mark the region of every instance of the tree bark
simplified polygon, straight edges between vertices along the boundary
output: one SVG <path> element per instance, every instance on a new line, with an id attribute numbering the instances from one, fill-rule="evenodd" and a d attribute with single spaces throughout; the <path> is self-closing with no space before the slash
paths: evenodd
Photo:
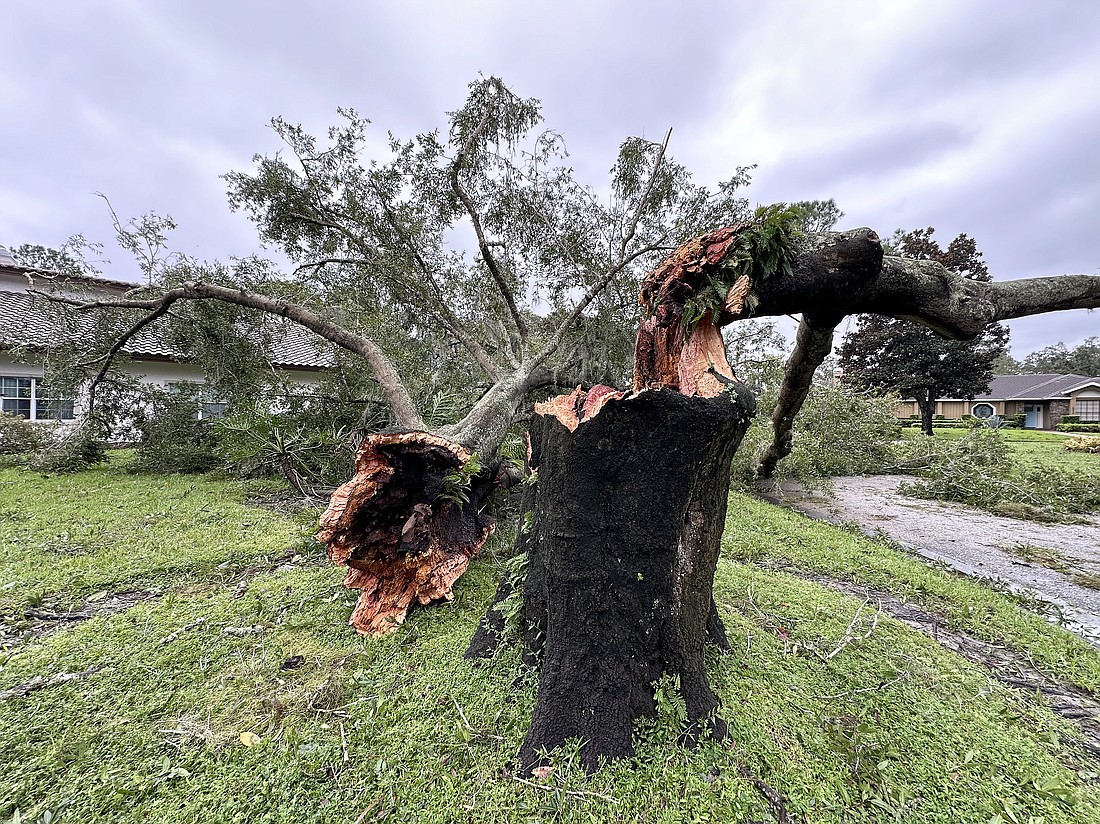
<path id="1" fill-rule="evenodd" d="M 921 415 L 921 434 L 931 437 L 934 435 L 933 428 L 933 423 L 936 401 L 927 390 L 918 390 L 917 404 Z M 924 397 L 919 397 L 923 393 Z"/>
<path id="2" fill-rule="evenodd" d="M 542 753 L 575 736 L 583 741 L 582 760 L 587 769 L 596 770 L 601 760 L 632 754 L 632 722 L 655 711 L 653 683 L 664 674 L 677 676 L 689 719 L 686 738 L 725 735 L 725 724 L 717 715 L 718 702 L 706 679 L 703 651 L 706 638 L 725 641 L 711 592 L 726 512 L 730 463 L 755 406 L 749 392 L 738 383 L 714 397 L 688 397 L 666 388 L 624 396 L 602 394 L 597 411 L 574 422 L 560 410 L 574 404 L 542 405 L 531 427 L 532 465 L 538 473 L 531 530 L 520 539 L 529 554 L 527 579 L 523 586 L 526 625 L 525 644 L 530 659 L 541 661 L 539 690 L 529 732 L 517 757 L 522 771 L 539 764 Z M 469 654 L 487 654 L 484 634 Z"/>
<path id="3" fill-rule="evenodd" d="M 816 370 L 832 350 L 834 331 L 840 319 L 835 317 L 825 318 L 804 314 L 798 327 L 795 347 L 785 366 L 783 381 L 771 420 L 773 428 L 773 439 L 762 456 L 756 470 L 757 478 L 772 478 L 778 462 L 789 455 L 793 448 L 793 423 L 809 393 Z"/>

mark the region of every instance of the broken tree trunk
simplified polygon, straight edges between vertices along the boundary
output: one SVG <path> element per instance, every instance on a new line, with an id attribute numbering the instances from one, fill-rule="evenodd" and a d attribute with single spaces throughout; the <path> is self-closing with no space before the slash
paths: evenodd
<path id="1" fill-rule="evenodd" d="M 321 520 L 317 540 L 326 544 L 329 558 L 348 569 L 343 585 L 361 592 L 349 623 L 363 634 L 387 632 L 402 623 L 412 605 L 453 598 L 452 588 L 486 540 L 493 527 L 493 520 L 482 512 L 485 499 L 495 486 L 488 472 L 467 476 L 472 453 L 446 438 L 420 431 L 367 435 L 357 452 L 354 477 L 335 491 Z"/>
<path id="2" fill-rule="evenodd" d="M 706 640 L 728 648 L 712 592 L 730 484 L 730 464 L 756 406 L 750 392 L 734 379 L 711 311 L 688 328 L 682 308 L 701 283 L 699 266 L 723 256 L 738 232 L 736 228 L 683 247 L 645 280 L 641 297 L 647 316 L 640 327 L 635 350 L 634 391 L 629 394 L 606 387 L 575 391 L 538 405 L 530 431 L 530 465 L 538 480 L 530 505 L 530 527 L 519 536 L 517 549 L 528 554 L 527 575 L 522 585 L 525 659 L 542 667 L 531 725 L 517 758 L 522 771 L 540 764 L 542 754 L 576 737 L 582 741 L 581 759 L 587 770 L 595 770 L 601 761 L 631 754 L 633 722 L 655 712 L 654 683 L 664 675 L 677 677 L 687 713 L 686 741 L 726 735 L 726 728 L 703 666 Z M 471 642 L 468 657 L 490 656 L 504 628 L 494 604 Z M 747 293 L 747 280 L 733 285 L 725 303 L 736 311 Z M 498 601 L 511 595 L 510 581 L 498 593 Z"/>
<path id="3" fill-rule="evenodd" d="M 538 764 L 539 754 L 575 737 L 583 742 L 582 759 L 587 769 L 595 769 L 601 760 L 632 754 L 632 722 L 655 711 L 654 682 L 666 673 L 678 677 L 689 720 L 688 736 L 724 736 L 726 726 L 717 715 L 718 702 L 706 679 L 703 653 L 709 627 L 715 638 L 722 637 L 710 592 L 726 513 L 730 460 L 747 426 L 753 406 L 749 392 L 737 384 L 713 397 L 689 397 L 669 389 L 649 390 L 605 402 L 597 413 L 572 426 L 552 409 L 544 409 L 532 423 L 532 467 L 539 473 L 529 537 L 528 576 L 524 588 L 527 649 L 542 659 L 539 689 L 531 726 L 518 756 L 522 770 Z"/>

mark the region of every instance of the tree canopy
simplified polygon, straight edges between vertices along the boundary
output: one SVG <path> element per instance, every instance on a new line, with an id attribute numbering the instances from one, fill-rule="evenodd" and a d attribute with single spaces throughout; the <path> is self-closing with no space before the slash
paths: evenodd
<path id="1" fill-rule="evenodd" d="M 1094 377 L 1100 375 L 1100 337 L 1091 337 L 1070 350 L 1062 341 L 1027 355 L 1018 365 L 1022 374 L 1041 374 L 1045 373 L 1066 374 L 1076 374 Z"/>

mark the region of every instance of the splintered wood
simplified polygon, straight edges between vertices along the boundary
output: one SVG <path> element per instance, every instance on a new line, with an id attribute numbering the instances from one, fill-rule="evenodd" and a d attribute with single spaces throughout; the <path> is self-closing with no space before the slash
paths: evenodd
<path id="1" fill-rule="evenodd" d="M 492 519 L 479 513 L 489 483 L 475 478 L 469 489 L 450 489 L 448 475 L 460 469 L 471 457 L 460 445 L 423 431 L 369 435 L 357 451 L 355 476 L 335 492 L 321 520 L 317 539 L 328 546 L 328 555 L 336 564 L 349 567 L 343 585 L 361 592 L 349 623 L 362 634 L 382 634 L 403 623 L 412 605 L 453 598 L 452 585 L 462 575 L 493 529 Z"/>
<path id="2" fill-rule="evenodd" d="M 687 395 L 715 397 L 734 376 L 725 354 L 725 348 L 714 313 L 709 311 L 689 330 L 684 323 L 684 305 L 707 281 L 707 270 L 720 266 L 744 226 L 738 225 L 721 229 L 687 242 L 648 276 L 643 283 L 639 298 L 646 314 L 637 334 L 634 363 L 634 390 L 668 387 Z M 740 277 L 727 292 L 722 310 L 732 316 L 740 313 L 748 297 L 750 284 L 747 277 Z"/>
<path id="3" fill-rule="evenodd" d="M 535 414 L 548 415 L 556 418 L 571 431 L 575 431 L 578 425 L 598 414 L 607 402 L 624 398 L 626 393 L 605 385 L 597 385 L 586 391 L 579 386 L 571 393 L 554 397 L 544 402 L 535 404 Z"/>

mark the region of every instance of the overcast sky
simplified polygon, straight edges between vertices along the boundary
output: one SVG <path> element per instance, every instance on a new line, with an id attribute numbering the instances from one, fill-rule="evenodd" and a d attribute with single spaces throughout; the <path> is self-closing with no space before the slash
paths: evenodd
<path id="1" fill-rule="evenodd" d="M 106 243 L 112 232 L 98 190 L 108 195 L 123 218 L 151 210 L 178 220 L 174 248 L 207 260 L 259 251 L 255 233 L 245 217 L 228 211 L 222 174 L 250 168 L 252 156 L 279 148 L 268 121 L 278 114 L 319 134 L 334 121 L 336 106 L 354 107 L 380 127 L 406 137 L 443 124 L 443 112 L 458 107 L 477 72 L 500 75 L 517 94 L 541 98 L 547 123 L 564 134 L 575 166 L 591 185 L 601 186 L 621 140 L 632 133 L 657 138 L 673 127 L 672 154 L 707 184 L 729 176 L 737 165 L 758 164 L 748 197 L 760 203 L 834 197 L 846 214 L 841 227 L 870 226 L 881 234 L 933 225 L 943 245 L 961 231 L 975 237 L 996 279 L 1067 273 L 1100 274 L 1100 2 L 825 1 L 627 2 L 592 0 L 445 2 L 235 0 L 3 0 L 0 99 L 0 245 L 59 245 L 76 232 Z M 1016 356 L 1061 340 L 1071 345 L 1100 332 L 1100 314 L 1078 311 L 1011 323 Z M 136 266 L 115 251 L 107 275 L 137 280 Z"/>

